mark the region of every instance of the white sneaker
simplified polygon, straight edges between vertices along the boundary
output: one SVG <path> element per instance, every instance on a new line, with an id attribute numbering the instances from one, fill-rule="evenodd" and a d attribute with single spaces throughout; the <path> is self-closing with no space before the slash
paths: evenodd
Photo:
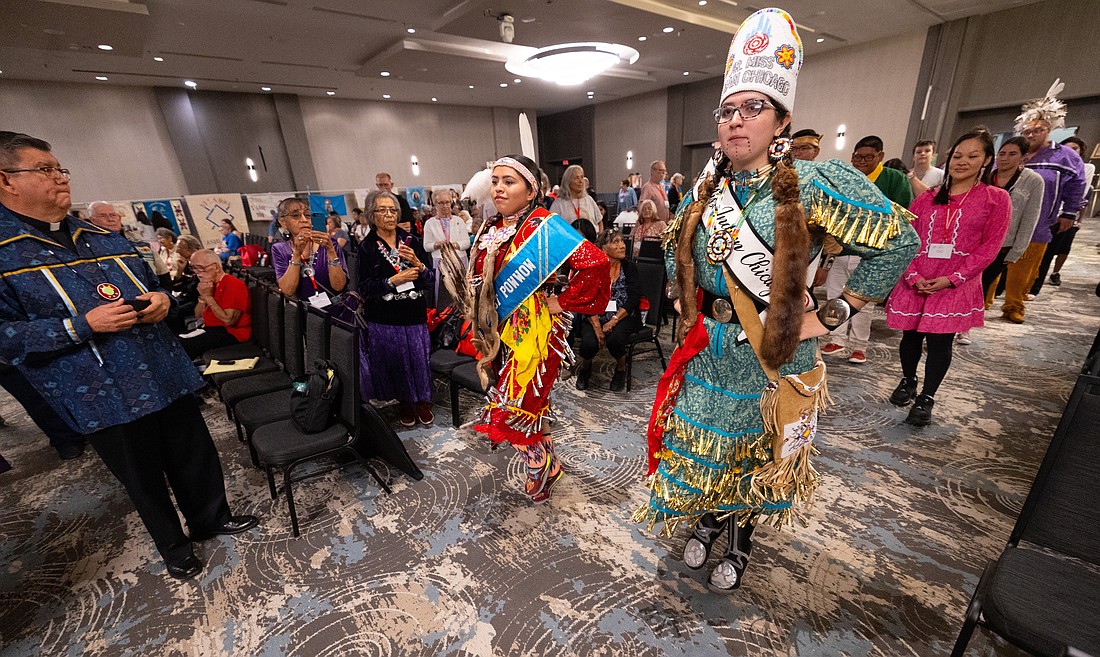
<path id="1" fill-rule="evenodd" d="M 959 333 L 956 339 L 956 342 L 961 345 L 971 345 L 972 341 L 969 335 L 969 331 Z"/>
<path id="2" fill-rule="evenodd" d="M 1025 295 L 1025 300 L 1030 301 L 1035 299 L 1036 295 L 1029 293 Z"/>

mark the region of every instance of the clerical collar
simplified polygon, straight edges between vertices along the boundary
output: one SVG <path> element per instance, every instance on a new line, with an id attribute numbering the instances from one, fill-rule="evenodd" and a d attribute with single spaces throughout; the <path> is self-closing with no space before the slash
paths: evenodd
<path id="1" fill-rule="evenodd" d="M 52 223 L 41 221 L 14 211 L 11 213 L 24 222 L 33 227 L 51 239 L 58 242 L 70 250 L 75 250 L 75 245 L 70 232 L 68 224 L 64 219 L 56 223 Z"/>

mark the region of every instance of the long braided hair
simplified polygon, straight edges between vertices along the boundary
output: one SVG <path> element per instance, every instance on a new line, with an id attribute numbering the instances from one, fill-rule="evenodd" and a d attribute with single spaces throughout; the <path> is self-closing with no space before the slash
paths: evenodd
<path id="1" fill-rule="evenodd" d="M 771 191 L 776 204 L 775 217 L 775 255 L 773 259 L 768 311 L 764 326 L 764 336 L 760 357 L 770 366 L 776 368 L 792 359 L 800 341 L 802 317 L 805 311 L 806 277 L 810 255 L 810 236 L 804 207 L 800 201 L 797 175 L 789 149 L 785 156 L 777 161 L 771 179 Z M 682 319 L 677 338 L 681 343 L 696 322 L 699 314 L 695 293 L 695 269 L 692 252 L 695 231 L 721 177 L 729 176 L 729 159 L 722 153 L 716 163 L 716 173 L 703 181 L 698 199 L 687 208 L 683 227 L 678 236 L 676 247 L 677 281 L 681 294 L 681 311 Z M 788 137 L 791 129 L 788 123 L 781 136 Z M 780 120 L 790 113 L 776 109 Z"/>
<path id="2" fill-rule="evenodd" d="M 495 376 L 493 363 L 500 351 L 500 341 L 496 289 L 494 282 L 497 258 L 501 249 L 506 249 L 511 244 L 510 240 L 502 242 L 494 240 L 486 246 L 480 279 L 475 276 L 478 257 L 477 248 L 481 237 L 498 219 L 494 218 L 485 220 L 476 233 L 466 276 L 455 275 L 463 269 L 455 251 L 444 249 L 441 253 L 445 275 L 444 282 L 458 306 L 464 309 L 465 316 L 472 324 L 471 340 L 481 356 L 478 362 L 477 370 L 482 386 L 487 387 Z M 508 156 L 527 168 L 534 175 L 535 183 L 533 187 L 530 181 L 521 176 L 528 188 L 537 192 L 531 202 L 518 213 L 522 220 L 542 200 L 542 190 L 539 184 L 540 170 L 531 160 L 521 155 Z M 476 285 L 470 282 L 478 279 Z"/>

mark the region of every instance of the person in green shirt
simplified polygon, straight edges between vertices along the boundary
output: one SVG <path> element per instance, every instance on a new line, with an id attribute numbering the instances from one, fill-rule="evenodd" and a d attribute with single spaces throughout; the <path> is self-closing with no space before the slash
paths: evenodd
<path id="1" fill-rule="evenodd" d="M 883 167 L 884 145 L 880 137 L 871 135 L 858 140 L 851 156 L 851 165 L 870 179 L 890 201 L 903 208 L 908 208 L 914 198 L 909 180 L 905 174 L 895 169 Z M 829 356 L 847 356 L 848 363 L 863 364 L 867 359 L 866 352 L 869 345 L 870 329 L 873 316 L 873 306 L 871 306 L 831 333 L 822 348 L 822 354 Z M 831 261 L 826 281 L 827 293 L 831 299 L 842 292 L 850 275 L 860 263 L 860 257 L 846 255 L 834 257 Z"/>

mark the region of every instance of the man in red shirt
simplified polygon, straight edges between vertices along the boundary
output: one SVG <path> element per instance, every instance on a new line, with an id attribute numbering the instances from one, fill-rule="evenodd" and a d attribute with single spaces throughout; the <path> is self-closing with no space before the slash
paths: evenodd
<path id="1" fill-rule="evenodd" d="M 250 295 L 245 282 L 223 271 L 220 258 L 210 250 L 201 250 L 194 253 L 190 260 L 191 267 L 199 279 L 198 288 L 199 299 L 195 309 L 195 315 L 202 318 L 204 325 L 204 333 L 193 337 L 181 338 L 182 343 L 191 359 L 197 358 L 209 349 L 244 342 L 250 339 L 252 330 Z"/>

